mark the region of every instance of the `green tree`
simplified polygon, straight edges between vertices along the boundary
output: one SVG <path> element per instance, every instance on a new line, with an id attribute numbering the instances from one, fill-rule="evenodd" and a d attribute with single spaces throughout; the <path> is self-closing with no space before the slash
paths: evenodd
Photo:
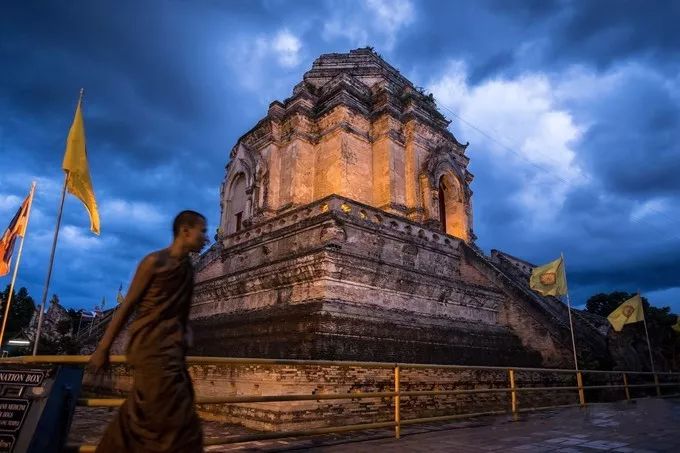
<path id="1" fill-rule="evenodd" d="M 590 297 L 586 303 L 586 311 L 605 317 L 609 315 L 613 311 L 622 303 L 634 295 L 626 292 L 616 291 L 608 294 L 600 293 Z M 647 300 L 643 297 L 643 302 Z"/>
<path id="2" fill-rule="evenodd" d="M 70 319 L 63 319 L 58 322 L 56 326 L 56 332 L 62 336 L 70 334 L 72 330 L 72 326 L 71 321 Z"/>
<path id="3" fill-rule="evenodd" d="M 73 336 L 79 334 L 77 330 L 80 324 L 81 318 L 81 313 L 74 309 L 70 308 L 66 310 L 71 320 L 72 332 Z"/>
<path id="4" fill-rule="evenodd" d="M 9 339 L 18 334 L 24 328 L 28 327 L 35 310 L 35 303 L 25 287 L 21 287 L 18 292 L 14 292 L 12 298 L 10 312 L 7 322 L 5 338 Z M 4 316 L 6 304 L 10 291 L 10 287 L 8 284 L 6 289 L 0 293 L 0 298 L 2 301 L 2 306 L 0 314 L 0 319 Z"/>
<path id="5" fill-rule="evenodd" d="M 50 299 L 49 302 L 50 306 L 52 304 L 59 304 L 60 302 L 60 300 L 57 294 L 53 294 Z"/>

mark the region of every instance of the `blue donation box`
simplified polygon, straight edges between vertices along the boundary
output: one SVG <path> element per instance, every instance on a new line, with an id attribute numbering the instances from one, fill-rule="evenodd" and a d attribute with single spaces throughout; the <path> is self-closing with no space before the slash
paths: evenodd
<path id="1" fill-rule="evenodd" d="M 61 452 L 64 448 L 81 385 L 83 373 L 82 367 L 70 366 L 60 366 L 6 365 L 0 364 L 0 453 L 40 453 Z"/>

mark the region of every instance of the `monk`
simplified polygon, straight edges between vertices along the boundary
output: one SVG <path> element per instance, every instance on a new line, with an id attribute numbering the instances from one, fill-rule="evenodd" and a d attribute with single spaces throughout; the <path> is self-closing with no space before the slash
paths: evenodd
<path id="1" fill-rule="evenodd" d="M 97 448 L 96 452 L 203 452 L 203 444 L 201 423 L 194 409 L 194 392 L 185 361 L 185 355 L 192 339 L 188 318 L 194 281 L 193 269 L 189 256 L 189 252 L 199 252 L 207 242 L 205 217 L 195 211 L 183 211 L 174 219 L 173 228 L 174 239 L 169 247 L 152 253 L 143 258 L 136 271 L 126 296 L 114 316 L 90 361 L 89 369 L 96 374 L 109 366 L 110 347 L 134 309 L 137 315 L 130 325 L 127 359 L 133 369 L 134 379 L 132 390 L 107 429 Z"/>

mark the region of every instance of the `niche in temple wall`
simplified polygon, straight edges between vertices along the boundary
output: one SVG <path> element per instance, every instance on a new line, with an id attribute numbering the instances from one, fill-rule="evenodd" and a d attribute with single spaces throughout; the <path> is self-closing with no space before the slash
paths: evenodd
<path id="1" fill-rule="evenodd" d="M 441 223 L 442 231 L 453 236 L 458 237 L 468 242 L 468 222 L 464 200 L 464 193 L 458 180 L 452 173 L 446 173 L 439 177 L 438 189 L 439 195 L 438 199 L 439 205 L 439 218 Z"/>
<path id="2" fill-rule="evenodd" d="M 243 221 L 246 220 L 246 178 L 243 173 L 239 173 L 234 179 L 229 190 L 230 198 L 228 199 L 226 204 L 228 208 L 225 218 L 226 222 L 225 229 L 226 234 L 228 235 L 241 230 L 243 227 Z"/>
<path id="3" fill-rule="evenodd" d="M 222 237 L 233 234 L 247 226 L 252 218 L 253 171 L 255 167 L 251 154 L 245 148 L 243 145 L 239 145 L 231 154 L 231 160 L 227 168 L 227 175 L 222 196 L 222 213 L 220 231 Z"/>
<path id="4" fill-rule="evenodd" d="M 461 181 L 465 181 L 464 174 L 456 163 L 450 152 L 443 148 L 433 149 L 425 161 L 419 178 L 426 220 L 435 221 L 443 232 L 469 242 L 471 234 L 471 216 L 470 195 L 469 191 Z"/>

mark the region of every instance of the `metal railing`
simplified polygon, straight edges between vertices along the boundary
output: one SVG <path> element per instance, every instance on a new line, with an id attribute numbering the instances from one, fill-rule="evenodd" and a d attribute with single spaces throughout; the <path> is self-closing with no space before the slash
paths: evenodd
<path id="1" fill-rule="evenodd" d="M 632 400 L 631 389 L 653 388 L 657 397 L 679 397 L 680 393 L 663 393 L 662 388 L 680 388 L 680 372 L 647 372 L 623 371 L 580 370 L 540 368 L 420 364 L 400 363 L 306 360 L 264 359 L 204 357 L 187 357 L 187 365 L 279 365 L 357 367 L 373 369 L 393 369 L 392 391 L 338 393 L 324 394 L 301 394 L 207 397 L 197 398 L 195 404 L 223 404 L 365 399 L 372 398 L 392 398 L 394 408 L 393 421 L 367 423 L 289 431 L 238 435 L 206 440 L 205 445 L 220 445 L 253 441 L 385 428 L 393 428 L 395 438 L 400 438 L 402 426 L 491 415 L 508 414 L 516 415 L 523 412 L 570 407 L 582 407 L 596 402 L 586 402 L 586 390 L 623 390 L 622 400 Z M 401 412 L 402 398 L 478 394 L 483 393 L 504 393 L 509 395 L 509 409 L 418 418 L 402 419 Z M 508 387 L 441 390 L 426 390 L 402 391 L 403 370 L 415 370 L 419 369 L 442 370 L 477 370 L 503 372 L 507 377 Z M 532 392 L 552 392 L 557 391 L 574 391 L 578 393 L 578 403 L 520 408 L 520 394 Z M 575 376 L 577 385 L 537 386 L 518 386 L 517 372 L 566 374 Z M 22 357 L 0 359 L 0 364 L 87 364 L 90 356 L 24 356 Z M 120 398 L 80 398 L 77 405 L 88 407 L 118 407 L 125 401 Z M 599 375 L 618 376 L 621 384 L 584 385 L 583 375 Z M 70 449 L 82 452 L 93 452 L 96 447 L 89 445 L 70 445 Z M 651 379 L 652 383 L 631 384 L 628 379 L 632 376 Z M 126 364 L 125 356 L 111 356 L 111 364 Z M 658 378 L 677 379 L 677 382 L 660 382 Z"/>

